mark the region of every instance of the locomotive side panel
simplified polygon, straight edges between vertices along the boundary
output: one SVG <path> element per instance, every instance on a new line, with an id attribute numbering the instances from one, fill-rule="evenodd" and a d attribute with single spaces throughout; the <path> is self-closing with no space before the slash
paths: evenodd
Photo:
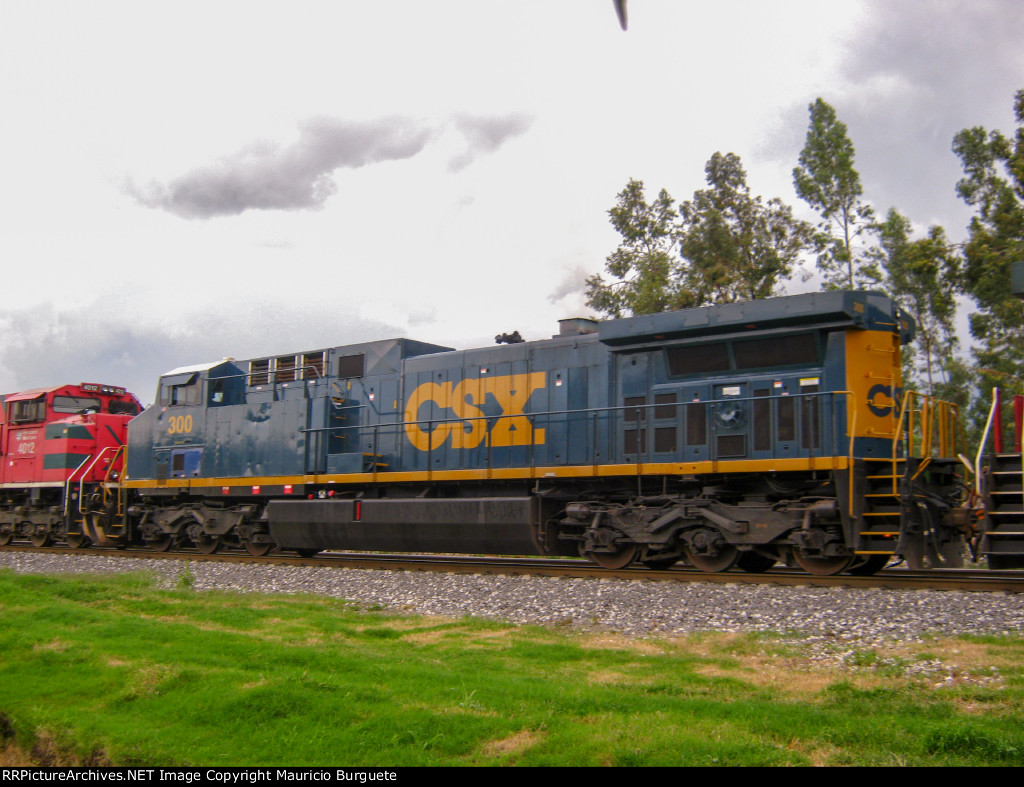
<path id="1" fill-rule="evenodd" d="M 577 466 L 607 461 L 609 428 L 607 408 L 607 351 L 590 336 L 576 339 L 506 346 L 411 359 L 405 363 L 402 381 L 405 392 L 402 429 L 404 433 L 402 460 L 393 470 L 413 473 L 412 479 L 435 481 L 465 481 L 501 477 L 531 477 L 537 468 Z"/>
<path id="2" fill-rule="evenodd" d="M 850 331 L 846 334 L 845 349 L 848 383 L 854 405 L 854 432 L 858 455 L 869 457 L 885 457 L 891 454 L 902 394 L 899 334 L 888 331 Z"/>
<path id="3" fill-rule="evenodd" d="M 896 458 L 892 414 L 898 389 L 899 337 L 910 333 L 891 300 L 871 293 L 822 293 L 608 321 L 591 334 L 457 352 L 398 339 L 241 363 L 246 380 L 240 401 L 214 401 L 216 368 L 178 370 L 178 386 L 200 385 L 200 398 L 170 403 L 138 431 L 140 448 L 167 465 L 165 473 L 135 474 L 127 484 L 145 501 L 131 512 L 154 545 L 186 537 L 205 550 L 225 540 L 257 552 L 274 544 L 303 551 L 328 547 L 450 550 L 460 542 L 468 551 L 579 552 L 606 566 L 630 564 L 667 565 L 683 556 L 705 570 L 758 569 L 791 557 L 813 573 L 833 573 L 857 565 L 863 555 L 892 554 L 896 537 L 924 521 L 902 516 L 931 493 L 929 517 L 941 516 L 953 499 L 922 475 L 912 500 L 873 491 L 873 505 L 862 502 L 876 473 L 862 464 L 885 459 L 892 488 L 906 469 Z M 194 412 L 192 433 L 181 421 Z"/>

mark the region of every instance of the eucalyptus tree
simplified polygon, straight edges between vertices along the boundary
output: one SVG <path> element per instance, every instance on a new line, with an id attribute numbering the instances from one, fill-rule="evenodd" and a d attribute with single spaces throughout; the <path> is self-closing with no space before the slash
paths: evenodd
<path id="1" fill-rule="evenodd" d="M 863 191 L 859 174 L 854 165 L 855 151 L 844 124 L 839 120 L 833 107 L 819 97 L 809 108 L 810 120 L 805 143 L 799 157 L 799 166 L 793 169 L 794 185 L 798 196 L 816 210 L 822 218 L 815 239 L 818 256 L 817 263 L 827 289 L 854 289 L 875 287 L 882 278 L 870 249 L 859 247 L 858 241 L 873 229 L 875 217 L 871 206 L 862 200 Z"/>
<path id="2" fill-rule="evenodd" d="M 678 238 L 677 213 L 671 196 L 663 188 L 653 202 L 646 201 L 643 181 L 632 179 L 617 196 L 616 204 L 608 211 L 611 223 L 622 239 L 617 249 L 606 258 L 605 270 L 612 280 L 608 283 L 600 273 L 587 278 L 587 304 L 610 317 L 659 312 L 693 305 L 688 294 L 682 291 L 678 256 L 676 252 Z"/>
<path id="3" fill-rule="evenodd" d="M 765 201 L 751 194 L 740 158 L 736 154 L 716 152 L 705 166 L 707 188 L 696 192 L 691 200 L 681 204 L 680 252 L 683 259 L 687 287 L 700 304 L 723 303 L 769 297 L 778 293 L 780 283 L 791 275 L 796 260 L 807 247 L 812 235 L 812 226 L 795 218 L 791 208 L 777 198 Z"/>
<path id="4" fill-rule="evenodd" d="M 923 387 L 931 395 L 959 399 L 958 391 L 950 390 L 950 384 L 957 372 L 956 355 L 959 344 L 955 326 L 960 259 L 941 226 L 932 226 L 925 238 L 911 239 L 912 223 L 895 209 L 891 209 L 878 229 L 886 290 L 917 323 L 917 336 L 914 343 L 904 348 L 904 387 Z"/>
<path id="5" fill-rule="evenodd" d="M 972 349 L 984 376 L 983 384 L 1005 385 L 1009 382 L 1020 388 L 1024 363 L 1024 304 L 1011 293 L 1011 264 L 1024 261 L 1024 89 L 1016 93 L 1014 105 L 1017 128 L 1012 136 L 978 127 L 962 130 L 954 137 L 953 150 L 961 160 L 964 176 L 957 184 L 958 195 L 976 210 L 968 229 L 968 237 L 963 249 L 964 262 L 962 280 L 964 290 L 976 301 L 978 310 L 970 316 L 970 332 L 977 345 Z"/>
<path id="6" fill-rule="evenodd" d="M 676 210 L 671 198 L 664 189 L 653 202 L 647 202 L 642 181 L 630 180 L 609 212 L 611 223 L 622 238 L 619 247 L 605 259 L 605 272 L 611 280 L 598 273 L 587 280 L 587 303 L 611 318 L 765 297 L 775 294 L 782 280 L 790 274 L 799 255 L 807 248 L 812 232 L 810 225 L 794 218 L 791 209 L 776 198 L 765 202 L 751 194 L 740 158 L 732 153 L 715 153 L 705 166 L 707 188 L 697 192 Z"/>

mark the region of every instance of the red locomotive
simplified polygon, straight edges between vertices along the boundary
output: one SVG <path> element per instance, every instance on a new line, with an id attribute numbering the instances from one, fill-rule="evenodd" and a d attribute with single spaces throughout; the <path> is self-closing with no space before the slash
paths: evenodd
<path id="1" fill-rule="evenodd" d="M 38 547 L 59 539 L 74 547 L 86 546 L 89 540 L 83 527 L 84 512 L 105 503 L 102 482 L 117 480 L 122 472 L 128 423 L 142 408 L 136 397 L 121 387 L 84 383 L 18 392 L 0 397 L 0 544 L 5 546 L 15 538 L 26 538 Z"/>

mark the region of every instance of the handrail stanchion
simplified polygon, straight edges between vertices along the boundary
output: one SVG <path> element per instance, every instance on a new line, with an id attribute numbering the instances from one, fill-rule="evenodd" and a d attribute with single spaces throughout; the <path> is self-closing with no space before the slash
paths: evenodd
<path id="1" fill-rule="evenodd" d="M 999 388 L 993 388 L 992 399 L 993 403 L 990 409 L 979 445 L 975 465 L 976 494 L 981 495 L 981 465 L 983 456 L 988 439 L 991 432 L 998 408 L 999 396 Z"/>
<path id="2" fill-rule="evenodd" d="M 1003 433 L 1002 412 L 1001 393 L 999 388 L 993 388 L 994 402 L 993 406 L 995 415 L 993 439 L 995 454 L 1002 454 L 1004 447 L 1003 442 Z"/>
<path id="3" fill-rule="evenodd" d="M 1024 396 L 1016 394 L 1013 399 L 1014 421 L 1014 435 L 1015 453 L 1022 453 L 1022 421 L 1024 421 Z"/>
<path id="4" fill-rule="evenodd" d="M 90 459 L 91 457 L 87 455 L 69 476 L 65 483 L 65 490 L 63 512 L 63 516 L 66 518 L 69 512 L 70 491 L 72 483 L 74 483 L 74 478 Z"/>

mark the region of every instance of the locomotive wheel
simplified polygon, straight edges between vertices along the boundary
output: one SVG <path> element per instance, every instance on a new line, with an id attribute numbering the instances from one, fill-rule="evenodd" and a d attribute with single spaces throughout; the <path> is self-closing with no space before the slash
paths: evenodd
<path id="1" fill-rule="evenodd" d="M 14 535 L 10 530 L 6 532 L 0 532 L 0 546 L 4 546 L 8 545 L 12 542 Z"/>
<path id="2" fill-rule="evenodd" d="M 297 548 L 294 550 L 301 558 L 310 558 L 320 553 L 323 550 L 311 548 Z"/>
<path id="3" fill-rule="evenodd" d="M 720 534 L 707 528 L 700 528 L 687 535 L 687 542 L 684 549 L 687 560 L 690 564 L 702 571 L 709 573 L 716 573 L 728 570 L 735 565 L 740 556 L 739 551 L 724 540 Z"/>
<path id="4" fill-rule="evenodd" d="M 793 549 L 793 558 L 806 572 L 818 576 L 831 576 L 840 573 L 848 568 L 854 560 L 854 556 L 829 556 L 807 555 L 799 549 Z"/>
<path id="5" fill-rule="evenodd" d="M 251 556 L 260 557 L 267 555 L 275 546 L 272 542 L 254 542 L 246 540 L 243 543 L 245 549 Z"/>
<path id="6" fill-rule="evenodd" d="M 736 566 L 745 572 L 752 573 L 762 573 L 767 571 L 774 566 L 777 561 L 773 558 L 751 551 L 740 553 Z"/>
<path id="7" fill-rule="evenodd" d="M 145 542 L 147 548 L 157 552 L 165 552 L 170 550 L 174 543 L 174 536 L 170 534 L 163 534 L 154 538 L 148 539 Z"/>
<path id="8" fill-rule="evenodd" d="M 83 534 L 67 534 L 65 537 L 65 541 L 70 548 L 77 549 L 87 548 L 91 543 L 90 539 Z"/>
<path id="9" fill-rule="evenodd" d="M 872 576 L 882 569 L 889 563 L 891 556 L 887 555 L 870 555 L 859 561 L 854 563 L 849 569 L 847 573 L 857 576 Z"/>
<path id="10" fill-rule="evenodd" d="M 49 532 L 45 532 L 40 534 L 32 534 L 29 539 L 33 546 L 40 548 L 50 545 L 51 541 L 51 536 Z"/>
<path id="11" fill-rule="evenodd" d="M 640 548 L 635 544 L 625 544 L 620 546 L 613 552 L 588 552 L 582 553 L 584 557 L 592 561 L 605 568 L 615 570 L 624 568 L 634 562 Z"/>
<path id="12" fill-rule="evenodd" d="M 685 549 L 687 560 L 695 567 L 707 573 L 717 573 L 731 569 L 736 563 L 739 558 L 739 552 L 732 546 L 722 543 L 715 554 L 701 554 L 689 547 Z"/>
<path id="13" fill-rule="evenodd" d="M 221 546 L 223 540 L 218 536 L 210 536 L 202 535 L 197 538 L 194 543 L 198 551 L 204 554 L 213 554 L 217 552 Z"/>

